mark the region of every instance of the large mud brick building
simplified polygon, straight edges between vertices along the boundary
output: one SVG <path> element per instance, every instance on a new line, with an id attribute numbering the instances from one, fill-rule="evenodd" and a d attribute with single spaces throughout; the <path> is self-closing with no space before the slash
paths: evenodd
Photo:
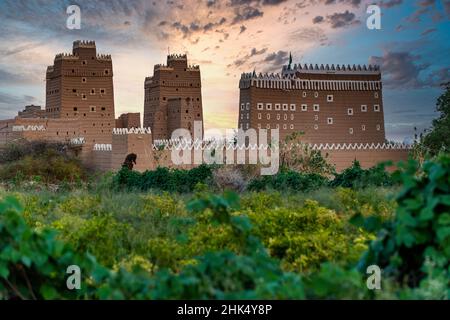
<path id="1" fill-rule="evenodd" d="M 95 41 L 74 41 L 71 54 L 65 53 L 56 55 L 53 65 L 47 68 L 46 77 L 46 101 L 45 110 L 48 118 L 69 119 L 79 120 L 79 131 L 62 130 L 56 134 L 72 137 L 82 136 L 89 145 L 97 143 L 111 143 L 111 132 L 115 125 L 114 97 L 113 84 L 113 71 L 111 55 L 97 54 Z"/>
<path id="2" fill-rule="evenodd" d="M 188 66 L 187 55 L 167 55 L 167 65 L 155 65 L 153 76 L 145 78 L 145 83 L 144 120 L 143 121 L 144 127 L 152 127 L 153 139 L 169 139 L 174 129 L 183 128 L 190 130 L 193 136 L 194 125 L 194 121 L 203 121 L 202 99 L 201 92 L 201 76 L 199 66 Z"/>
<path id="3" fill-rule="evenodd" d="M 281 73 L 275 74 L 266 74 L 246 73 L 242 74 L 239 85 L 240 90 L 239 113 L 239 127 L 245 129 L 251 128 L 280 129 L 280 140 L 294 132 L 304 132 L 302 138 L 305 142 L 314 143 L 384 143 L 385 139 L 381 76 L 380 69 L 376 66 L 314 65 L 296 65 L 291 68 L 291 64 L 283 67 Z"/>

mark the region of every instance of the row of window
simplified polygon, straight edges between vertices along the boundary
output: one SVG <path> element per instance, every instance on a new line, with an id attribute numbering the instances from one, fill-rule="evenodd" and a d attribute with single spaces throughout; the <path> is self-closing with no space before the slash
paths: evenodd
<path id="1" fill-rule="evenodd" d="M 98 91 L 101 95 L 102 95 L 106 94 L 106 90 L 104 88 L 100 88 Z M 90 91 L 90 95 L 95 95 L 97 92 L 97 90 L 94 88 L 93 87 Z M 78 90 L 74 88 L 73 90 L 72 88 L 72 93 L 77 93 L 78 91 Z M 82 96 L 86 96 L 87 95 L 83 93 Z"/>
<path id="2" fill-rule="evenodd" d="M 274 106 L 274 110 L 279 111 L 279 110 L 288 111 L 288 110 L 292 111 L 296 111 L 296 104 L 290 104 L 290 106 L 287 104 L 275 104 Z M 318 104 L 313 104 L 313 111 L 317 111 L 316 112 L 320 111 L 320 105 Z M 375 112 L 379 112 L 380 110 L 380 105 L 376 104 L 372 106 Z M 262 103 L 258 103 L 257 105 L 257 109 L 260 110 L 264 110 L 264 104 Z M 306 104 L 302 104 L 301 107 L 301 111 L 307 111 L 308 109 L 308 105 Z M 360 109 L 362 113 L 363 112 L 367 112 L 367 105 L 361 105 Z M 266 103 L 266 110 L 272 110 L 272 104 L 270 103 Z M 348 111 L 348 115 L 353 115 L 353 108 L 348 108 L 347 113 Z M 244 110 L 244 104 L 241 105 L 241 110 Z M 246 109 L 249 110 L 249 104 L 247 104 Z"/>
<path id="3" fill-rule="evenodd" d="M 249 129 L 250 125 L 249 123 L 244 124 L 241 124 L 241 128 Z M 292 130 L 295 128 L 295 124 L 290 124 L 288 128 Z M 274 124 L 274 128 L 272 129 L 277 129 L 281 128 L 279 124 Z M 361 129 L 362 131 L 366 131 L 366 125 L 361 125 Z M 353 134 L 354 133 L 354 129 L 353 128 L 349 128 L 349 134 Z M 285 131 L 288 127 L 288 124 L 283 124 L 282 127 Z M 381 130 L 381 127 L 378 123 L 376 126 L 376 130 L 379 131 Z M 314 130 L 318 130 L 319 128 L 318 124 L 313 125 Z M 328 124 L 332 124 L 333 122 L 332 118 L 328 118 Z M 266 129 L 271 129 L 271 124 L 266 124 Z M 258 123 L 257 126 L 258 129 L 261 129 L 262 126 L 261 123 Z"/>
<path id="4" fill-rule="evenodd" d="M 103 74 L 105 75 L 109 75 L 110 71 L 109 69 L 104 69 Z M 85 60 L 83 60 L 82 65 L 87 65 L 87 61 Z M 75 73 L 76 70 L 74 69 L 70 70 L 73 72 L 71 73 Z M 96 74 L 94 71 L 93 73 L 94 77 Z"/>
<path id="5" fill-rule="evenodd" d="M 95 106 L 90 106 L 89 108 L 90 112 L 95 112 L 97 111 L 97 107 Z M 78 107 L 73 107 L 73 111 L 78 112 Z M 106 109 L 106 107 L 101 107 L 101 111 L 105 111 Z"/>

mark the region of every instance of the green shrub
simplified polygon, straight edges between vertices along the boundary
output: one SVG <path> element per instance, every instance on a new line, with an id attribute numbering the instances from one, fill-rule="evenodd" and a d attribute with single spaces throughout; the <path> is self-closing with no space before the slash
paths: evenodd
<path id="1" fill-rule="evenodd" d="M 382 163 L 378 165 L 368 169 L 363 169 L 358 161 L 355 160 L 352 165 L 352 166 L 342 171 L 341 173 L 335 174 L 335 178 L 330 182 L 330 186 L 334 187 L 357 188 L 362 188 L 370 186 L 392 186 L 394 182 L 389 173 L 385 171 L 386 164 Z"/>
<path id="2" fill-rule="evenodd" d="M 142 173 L 123 168 L 117 173 L 114 179 L 115 186 L 119 188 L 134 189 L 145 191 L 150 189 L 184 193 L 182 192 L 192 192 L 198 183 L 209 183 L 212 178 L 212 166 L 201 165 L 190 170 L 173 169 L 169 169 L 165 167 L 159 167 L 153 171 L 146 171 Z"/>
<path id="3" fill-rule="evenodd" d="M 275 175 L 270 175 L 262 176 L 258 178 L 252 180 L 249 184 L 248 189 L 252 191 L 260 191 L 270 189 L 279 190 L 279 191 L 283 190 L 302 191 L 302 192 L 314 190 L 326 185 L 327 179 L 321 175 L 313 173 L 307 174 L 302 173 L 294 171 L 282 171 Z"/>
<path id="4" fill-rule="evenodd" d="M 396 173 L 397 177 L 402 183 L 402 189 L 397 198 L 398 205 L 394 219 L 381 225 L 377 240 L 371 243 L 368 251 L 361 261 L 360 268 L 372 264 L 376 264 L 383 268 L 386 275 L 396 278 L 401 284 L 405 283 L 414 288 L 418 287 L 427 277 L 425 263 L 428 258 L 435 266 L 435 272 L 449 279 L 450 243 L 450 155 L 442 155 L 434 161 L 426 161 L 420 170 L 417 161 L 411 160 L 404 166 L 404 170 Z M 450 285 L 447 281 L 446 289 L 450 289 Z"/>
<path id="5" fill-rule="evenodd" d="M 87 178 L 87 172 L 78 159 L 64 154 L 54 149 L 51 148 L 32 155 L 27 155 L 16 160 L 3 164 L 0 168 L 0 180 L 12 181 L 18 184 L 26 180 L 34 180 L 34 182 L 55 183 L 63 182 L 76 183 Z"/>
<path id="6" fill-rule="evenodd" d="M 280 208 L 268 209 L 261 211 L 246 211 L 255 226 L 255 233 L 263 242 L 272 256 L 281 260 L 284 267 L 288 270 L 300 272 L 317 269 L 323 263 L 327 261 L 344 264 L 356 262 L 367 247 L 366 243 L 369 238 L 369 234 L 349 226 L 345 219 L 341 218 L 333 211 L 320 206 L 315 201 L 307 200 L 303 206 L 295 209 Z"/>

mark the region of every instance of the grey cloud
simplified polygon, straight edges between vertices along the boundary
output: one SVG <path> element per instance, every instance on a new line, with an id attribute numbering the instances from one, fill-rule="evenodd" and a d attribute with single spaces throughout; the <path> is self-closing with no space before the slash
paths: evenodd
<path id="1" fill-rule="evenodd" d="M 240 7 L 235 9 L 234 14 L 235 15 L 233 19 L 232 24 L 242 23 L 243 22 L 263 16 L 263 12 L 256 8 L 249 6 L 245 6 L 247 7 Z"/>
<path id="2" fill-rule="evenodd" d="M 355 14 L 347 10 L 345 12 L 341 13 L 336 13 L 327 16 L 327 20 L 331 25 L 332 28 L 339 28 L 351 25 L 361 23 L 357 20 L 355 20 Z"/>
<path id="3" fill-rule="evenodd" d="M 317 16 L 313 18 L 313 23 L 315 24 L 320 23 L 324 21 L 324 17 L 322 16 Z"/>
<path id="4" fill-rule="evenodd" d="M 437 31 L 437 29 L 435 28 L 431 28 L 429 29 L 428 29 L 422 32 L 421 35 L 423 36 L 431 33 Z"/>
<path id="5" fill-rule="evenodd" d="M 402 4 L 403 2 L 403 0 L 391 0 L 389 1 L 382 1 L 378 4 L 380 7 L 387 8 L 391 8 Z"/>
<path id="6" fill-rule="evenodd" d="M 420 73 L 428 68 L 430 64 L 419 64 L 415 61 L 420 60 L 420 56 L 415 56 L 408 52 L 395 52 L 385 51 L 382 57 L 370 57 L 369 62 L 371 64 L 376 64 L 380 65 L 383 77 L 384 85 L 389 88 L 401 89 L 412 88 L 418 88 L 428 85 L 422 81 L 420 77 Z"/>
<path id="7" fill-rule="evenodd" d="M 283 65 L 287 63 L 289 56 L 289 52 L 285 51 L 280 50 L 280 51 L 272 53 L 266 56 L 266 57 L 263 61 L 266 66 L 266 67 L 263 72 L 276 72 L 280 71 Z"/>
<path id="8" fill-rule="evenodd" d="M 252 48 L 252 49 L 249 54 L 244 55 L 244 56 L 237 59 L 233 62 L 233 64 L 227 66 L 229 67 L 233 66 L 238 67 L 245 65 L 251 58 L 266 53 L 268 49 L 266 48 L 265 48 L 258 50 L 256 48 Z"/>

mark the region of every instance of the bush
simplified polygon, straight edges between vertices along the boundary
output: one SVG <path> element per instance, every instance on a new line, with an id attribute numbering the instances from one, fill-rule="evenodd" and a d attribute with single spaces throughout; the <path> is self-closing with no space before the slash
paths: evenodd
<path id="1" fill-rule="evenodd" d="M 340 174 L 335 174 L 335 178 L 330 182 L 330 186 L 334 187 L 357 188 L 362 188 L 370 186 L 392 186 L 394 182 L 390 174 L 385 171 L 386 164 L 383 163 L 368 169 L 363 169 L 358 161 L 355 160 L 352 165 L 352 166 L 344 170 Z"/>
<path id="2" fill-rule="evenodd" d="M 0 180 L 12 181 L 13 182 L 20 183 L 26 180 L 33 180 L 36 182 L 43 182 L 47 184 L 52 183 L 66 182 L 74 184 L 87 178 L 87 173 L 78 159 L 62 155 L 53 149 L 49 149 L 42 154 L 31 156 L 27 156 L 16 161 L 6 163 L 0 167 Z"/>
<path id="3" fill-rule="evenodd" d="M 360 262 L 361 269 L 370 264 L 376 264 L 383 268 L 387 276 L 395 277 L 401 284 L 405 283 L 414 288 L 418 287 L 427 280 L 426 263 L 429 259 L 434 266 L 433 276 L 439 275 L 449 280 L 450 242 L 450 155 L 442 155 L 434 161 L 426 161 L 420 171 L 417 160 L 410 160 L 404 167 L 405 171 L 397 172 L 396 176 L 402 183 L 402 189 L 397 198 L 398 206 L 394 220 L 382 224 L 376 241 L 371 243 L 368 251 Z M 449 286 L 448 281 L 445 289 L 448 290 Z"/>
<path id="4" fill-rule="evenodd" d="M 252 191 L 260 191 L 269 189 L 280 190 L 302 191 L 303 192 L 314 190 L 326 185 L 328 181 L 325 177 L 314 173 L 306 174 L 294 171 L 282 171 L 275 175 L 262 176 L 253 180 L 249 184 L 248 189 Z"/>
<path id="5" fill-rule="evenodd" d="M 142 173 L 131 171 L 127 168 L 122 168 L 116 175 L 114 179 L 115 186 L 119 188 L 134 189 L 145 191 L 153 189 L 166 191 L 183 193 L 184 192 L 192 192 L 198 183 L 206 183 L 211 184 L 213 167 L 205 165 L 201 165 L 190 170 L 172 169 L 160 167 L 153 171 L 146 171 Z"/>
<path id="6" fill-rule="evenodd" d="M 231 166 L 223 166 L 213 171 L 213 178 L 214 184 L 218 189 L 222 191 L 227 190 L 233 190 L 239 192 L 241 192 L 245 190 L 247 186 L 247 182 L 244 177 L 242 173 L 236 168 Z"/>

